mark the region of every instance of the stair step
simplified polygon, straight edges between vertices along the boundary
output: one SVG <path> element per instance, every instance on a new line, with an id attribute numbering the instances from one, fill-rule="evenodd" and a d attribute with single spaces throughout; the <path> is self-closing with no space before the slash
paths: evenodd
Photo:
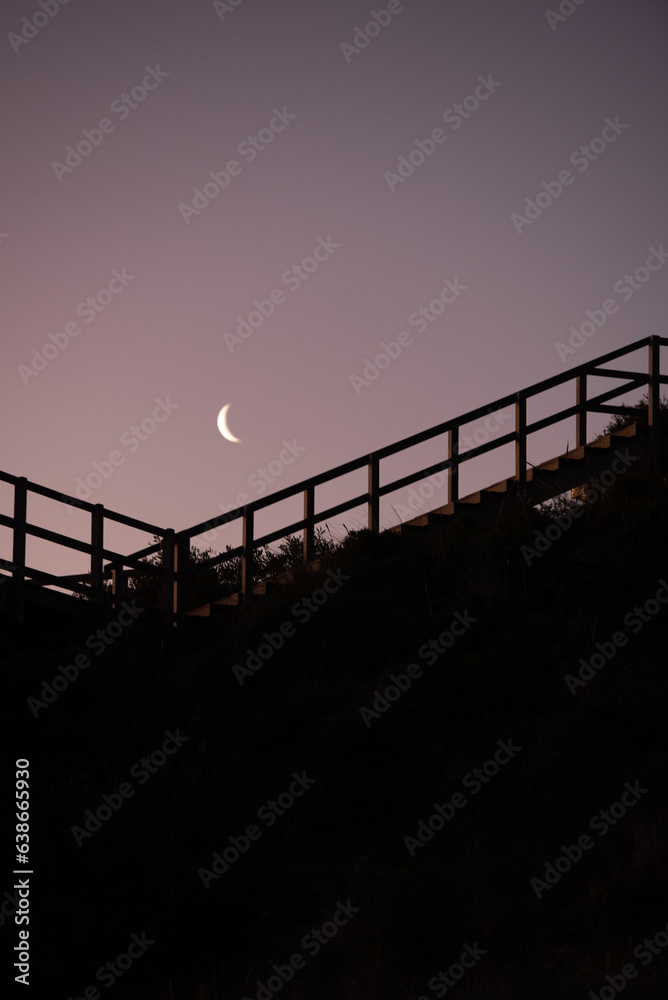
<path id="1" fill-rule="evenodd" d="M 611 445 L 611 436 L 607 435 L 603 437 L 586 445 L 586 449 L 590 451 L 598 451 L 602 449 L 609 449 Z"/>
<path id="2" fill-rule="evenodd" d="M 546 472 L 558 471 L 560 467 L 561 459 L 560 457 L 556 457 L 540 464 L 534 467 L 534 473 L 540 470 L 541 472 L 545 471 Z"/>
<path id="3" fill-rule="evenodd" d="M 231 607 L 235 607 L 239 606 L 240 602 L 240 593 L 235 593 L 222 598 L 210 603 L 222 606 Z"/>
<path id="4" fill-rule="evenodd" d="M 427 528 L 427 524 L 421 525 L 411 521 L 407 522 L 404 522 L 393 529 L 403 536 L 417 532 L 424 532 Z"/>
<path id="5" fill-rule="evenodd" d="M 483 489 L 482 493 L 499 493 L 504 494 L 509 492 L 510 488 L 508 479 L 505 479 L 497 483 L 491 485 Z"/>
<path id="6" fill-rule="evenodd" d="M 583 445 L 568 450 L 561 456 L 559 456 L 560 461 L 565 462 L 580 462 L 584 460 L 585 456 L 585 446 Z"/>
<path id="7" fill-rule="evenodd" d="M 481 503 L 481 493 L 479 490 L 478 492 L 464 496 L 459 498 L 457 502 L 461 504 L 473 505 Z"/>
<path id="8" fill-rule="evenodd" d="M 605 436 L 608 438 L 632 438 L 640 435 L 647 431 L 646 425 L 634 423 L 615 431 L 608 435 Z M 596 440 L 591 444 L 596 445 Z"/>

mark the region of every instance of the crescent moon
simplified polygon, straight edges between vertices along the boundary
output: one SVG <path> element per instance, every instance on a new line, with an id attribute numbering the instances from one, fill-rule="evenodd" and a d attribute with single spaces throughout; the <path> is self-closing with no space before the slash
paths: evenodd
<path id="1" fill-rule="evenodd" d="M 239 443 L 240 439 L 234 436 L 229 429 L 227 425 L 227 412 L 231 405 L 232 404 L 226 404 L 220 411 L 217 418 L 217 426 L 222 436 L 229 441 L 235 443 Z"/>

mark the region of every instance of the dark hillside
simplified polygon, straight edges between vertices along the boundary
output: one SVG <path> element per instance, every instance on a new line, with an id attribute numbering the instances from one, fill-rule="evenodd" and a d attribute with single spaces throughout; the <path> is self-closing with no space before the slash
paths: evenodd
<path id="1" fill-rule="evenodd" d="M 201 652 L 161 658 L 159 640 L 135 624 L 35 718 L 25 701 L 83 648 L 86 633 L 63 649 L 29 652 L 5 664 L 13 696 L 2 724 L 29 733 L 30 755 L 40 762 L 34 818 L 43 900 L 62 917 L 63 936 L 39 939 L 52 997 L 82 996 L 106 962 L 126 950 L 132 932 L 155 942 L 113 988 L 118 998 L 293 998 L 406 1000 L 429 996 L 557 1000 L 600 993 L 631 962 L 637 971 L 636 997 L 662 1000 L 668 986 L 668 953 L 643 949 L 643 939 L 664 941 L 668 914 L 666 705 L 667 479 L 640 460 L 587 503 L 565 500 L 549 513 L 508 501 L 493 525 L 463 514 L 439 530 L 353 534 L 312 573 L 298 573 L 292 586 L 257 603 Z M 149 774 L 137 762 L 159 750 L 170 731 L 181 745 Z M 121 804 L 89 832 L 84 817 L 105 803 L 104 794 Z M 39 840 L 40 821 L 60 834 Z"/>

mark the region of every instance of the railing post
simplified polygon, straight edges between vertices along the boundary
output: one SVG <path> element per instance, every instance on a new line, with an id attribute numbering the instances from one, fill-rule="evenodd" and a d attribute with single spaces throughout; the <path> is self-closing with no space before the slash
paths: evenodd
<path id="1" fill-rule="evenodd" d="M 113 566 L 111 573 L 111 582 L 114 608 L 119 606 L 127 595 L 127 574 L 123 566 Z"/>
<path id="2" fill-rule="evenodd" d="M 175 576 L 173 610 L 179 623 L 188 609 L 190 589 L 190 537 L 184 532 L 176 536 L 175 566 L 174 568 Z"/>
<path id="3" fill-rule="evenodd" d="M 303 535 L 303 559 L 304 563 L 309 563 L 315 558 L 315 528 L 314 524 L 315 504 L 315 486 L 308 486 L 304 491 L 304 518 L 307 522 Z"/>
<path id="4" fill-rule="evenodd" d="M 458 457 L 459 451 L 459 425 L 455 424 L 448 432 L 448 460 L 452 462 L 447 471 L 448 483 L 448 503 L 455 503 L 459 498 L 459 461 Z"/>
<path id="5" fill-rule="evenodd" d="M 91 513 L 91 579 L 92 599 L 101 600 L 104 594 L 103 581 L 103 555 L 104 509 L 103 504 L 96 504 Z"/>
<path id="6" fill-rule="evenodd" d="M 526 429 L 527 425 L 526 416 L 526 397 L 523 392 L 519 390 L 516 394 L 515 411 L 515 435 L 516 439 L 515 460 L 516 469 L 515 475 L 520 493 L 524 493 L 526 489 L 527 477 L 527 438 Z"/>
<path id="7" fill-rule="evenodd" d="M 652 462 L 656 470 L 659 457 L 660 411 L 660 341 L 658 336 L 651 336 L 649 346 L 648 371 L 648 420 L 650 439 L 649 445 Z"/>
<path id="8" fill-rule="evenodd" d="M 578 408 L 576 415 L 576 447 L 580 447 L 586 445 L 587 441 L 587 375 L 583 374 L 576 376 L 576 404 Z"/>
<path id="9" fill-rule="evenodd" d="M 162 617 L 163 627 L 167 630 L 176 625 L 175 613 L 177 609 L 177 596 L 175 578 L 175 533 L 173 529 L 167 529 L 162 539 L 162 563 L 163 567 L 162 586 Z"/>
<path id="10" fill-rule="evenodd" d="M 243 548 L 242 559 L 242 595 L 244 603 L 248 603 L 252 599 L 253 591 L 253 580 L 254 560 L 253 555 L 254 509 L 245 506 L 243 516 L 243 527 L 242 544 Z"/>
<path id="11" fill-rule="evenodd" d="M 379 533 L 379 511 L 380 497 L 379 493 L 380 485 L 379 459 L 376 454 L 370 454 L 368 464 L 368 527 L 371 532 L 375 533 Z"/>
<path id="12" fill-rule="evenodd" d="M 26 549 L 27 497 L 27 477 L 21 477 L 16 480 L 14 491 L 14 501 L 13 552 L 12 561 L 15 567 L 12 574 L 14 583 L 14 610 L 18 622 L 23 622 L 25 613 L 25 583 Z"/>

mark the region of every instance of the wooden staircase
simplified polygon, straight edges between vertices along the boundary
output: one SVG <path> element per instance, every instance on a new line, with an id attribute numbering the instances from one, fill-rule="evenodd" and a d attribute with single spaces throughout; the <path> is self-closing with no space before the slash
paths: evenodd
<path id="1" fill-rule="evenodd" d="M 144 609 L 141 621 L 162 628 L 166 637 L 187 623 L 232 620 L 240 606 L 289 586 L 298 587 L 304 568 L 315 570 L 317 526 L 366 505 L 369 531 L 379 533 L 381 500 L 447 469 L 449 503 L 388 529 L 405 535 L 444 523 L 454 516 L 496 519 L 503 504 L 521 498 L 536 506 L 560 495 L 595 480 L 616 462 L 614 451 L 629 452 L 636 458 L 645 446 L 654 464 L 666 453 L 659 393 L 668 376 L 661 373 L 661 347 L 668 347 L 668 338 L 652 335 L 383 447 L 178 532 L 79 499 L 0 470 L 0 482 L 13 488 L 13 514 L 0 513 L 0 527 L 11 529 L 11 548 L 0 561 L 0 618 L 40 627 L 31 611 L 63 613 L 66 617 L 117 609 L 129 592 L 129 579 L 148 570 L 161 578 L 160 599 Z M 90 537 L 84 541 L 28 521 L 28 498 L 35 495 L 78 507 L 90 515 Z M 462 464 L 509 445 L 514 445 L 514 475 L 461 498 L 458 482 Z M 190 610 L 190 589 L 194 573 L 238 558 L 241 564 L 241 592 Z M 89 555 L 90 571 L 62 576 L 28 564 L 27 543 L 33 537 Z M 259 584 L 255 553 L 274 542 L 298 532 L 302 534 L 303 565 Z M 573 417 L 575 448 L 535 467 L 526 460 L 529 436 Z M 635 420 L 639 407 L 611 401 L 647 386 L 647 426 L 634 424 L 588 443 L 587 426 L 589 414 L 622 414 Z M 200 535 L 235 520 L 241 524 L 241 544 L 193 565 L 190 553 Z M 427 467 L 385 482 L 386 460 L 438 438 L 440 459 Z M 323 510 L 316 502 L 316 489 L 366 469 L 368 488 Z M 255 525 L 258 513 L 301 494 L 304 516 L 259 536 Z M 505 410 L 514 409 L 514 427 L 471 447 L 461 435 L 462 429 Z M 132 553 L 113 551 L 109 546 L 105 527 L 111 522 L 154 535 L 154 543 Z M 529 403 L 560 385 L 574 388 L 574 402 L 532 420 L 528 418 Z M 640 350 L 646 352 L 646 371 L 607 366 Z M 599 377 L 615 381 L 614 387 L 598 392 L 591 383 Z M 160 552 L 159 566 L 145 562 Z M 53 590 L 77 592 L 77 599 Z"/>
<path id="2" fill-rule="evenodd" d="M 530 468 L 527 472 L 526 497 L 533 506 L 537 505 L 571 490 L 575 491 L 612 466 L 617 449 L 637 458 L 647 438 L 647 428 L 634 424 Z M 403 535 L 441 527 L 449 518 L 466 513 L 473 513 L 488 523 L 496 518 L 502 505 L 517 494 L 517 478 L 513 476 L 385 530 Z M 187 612 L 190 617 L 211 618 L 232 623 L 239 607 L 243 605 L 242 594 L 236 593 Z M 283 590 L 295 582 L 295 572 L 290 570 L 253 586 L 253 597 L 266 597 Z M 304 568 L 316 571 L 321 567 L 317 558 L 298 571 L 303 574 Z"/>
<path id="3" fill-rule="evenodd" d="M 647 438 L 647 428 L 640 425 L 633 424 L 614 433 L 603 436 L 588 444 L 568 451 L 527 470 L 526 498 L 534 507 L 570 490 L 573 496 L 579 495 L 578 490 L 611 466 L 618 449 L 637 458 Z M 497 517 L 501 506 L 511 497 L 517 495 L 517 478 L 513 476 L 388 529 L 399 534 L 409 534 L 416 530 L 441 526 L 445 519 L 463 512 L 474 513 L 488 523 Z"/>

